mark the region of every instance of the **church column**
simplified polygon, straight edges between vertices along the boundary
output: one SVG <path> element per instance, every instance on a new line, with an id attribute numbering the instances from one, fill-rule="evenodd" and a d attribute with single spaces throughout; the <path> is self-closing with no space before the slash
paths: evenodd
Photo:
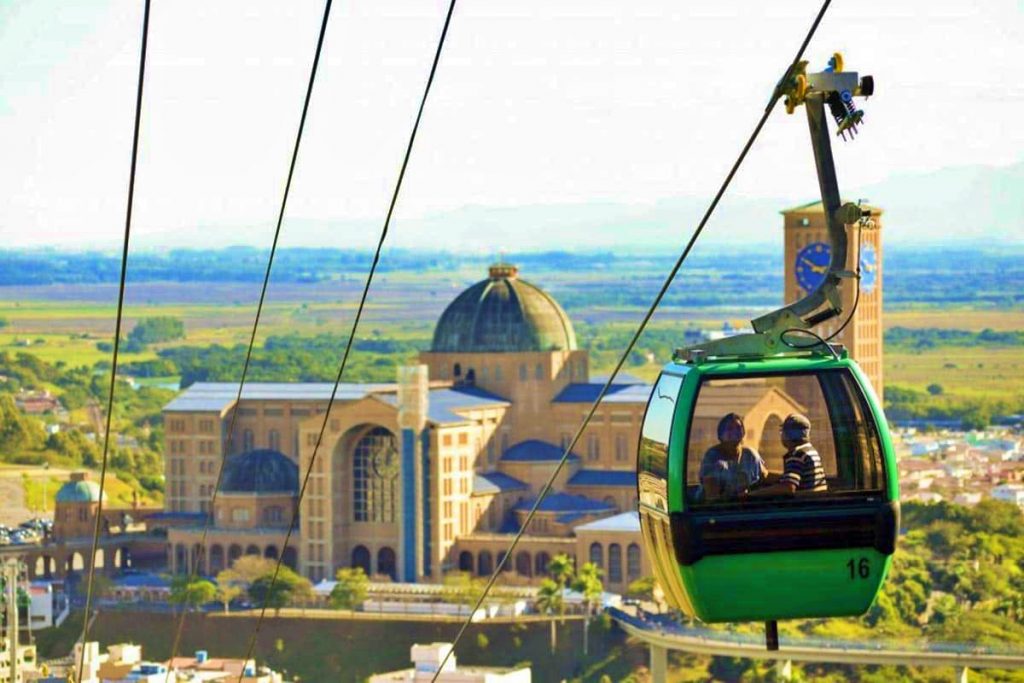
<path id="1" fill-rule="evenodd" d="M 425 425 L 428 401 L 428 373 L 426 364 L 398 367 L 398 422 L 401 433 L 401 496 L 400 505 L 402 562 L 401 577 L 404 582 L 415 582 L 424 573 L 422 508 L 423 496 L 423 467 L 421 434 Z"/>

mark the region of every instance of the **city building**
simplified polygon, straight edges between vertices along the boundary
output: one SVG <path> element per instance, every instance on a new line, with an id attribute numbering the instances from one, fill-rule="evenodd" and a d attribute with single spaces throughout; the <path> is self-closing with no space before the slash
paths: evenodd
<path id="1" fill-rule="evenodd" d="M 199 683 L 238 681 L 245 683 L 283 683 L 283 675 L 266 667 L 258 667 L 253 659 L 210 657 L 206 650 L 199 650 L 192 656 L 176 657 L 166 662 L 151 662 L 143 659 L 141 645 L 126 643 L 110 645 L 105 653 L 100 653 L 99 642 L 91 641 L 86 644 L 84 658 L 81 643 L 76 643 L 72 660 L 74 667 L 82 661 L 83 667 L 80 683 L 164 683 L 168 680 Z"/>
<path id="2" fill-rule="evenodd" d="M 819 326 L 815 331 L 828 339 L 852 314 L 853 318 L 833 340 L 845 346 L 867 375 L 880 398 L 883 394 L 883 329 L 882 322 L 883 292 L 882 209 L 862 203 L 861 208 L 870 212 L 869 221 L 846 226 L 848 249 L 847 270 L 856 271 L 858 256 L 861 276 L 859 298 L 856 286 L 844 286 L 841 293 L 842 315 Z M 784 299 L 787 304 L 802 298 L 821 282 L 831 257 L 826 217 L 820 200 L 783 211 L 785 239 L 785 272 Z"/>
<path id="3" fill-rule="evenodd" d="M 531 669 L 527 667 L 457 667 L 456 657 L 452 652 L 442 667 L 445 656 L 449 654 L 453 648 L 452 643 L 431 643 L 423 645 L 417 644 L 412 646 L 410 658 L 413 664 L 412 668 L 375 675 L 369 678 L 369 683 L 393 683 L 397 682 L 420 683 L 429 683 L 436 679 L 440 683 L 531 683 Z"/>
<path id="4" fill-rule="evenodd" d="M 450 569 L 485 575 L 493 571 L 603 384 L 589 380 L 588 352 L 577 348 L 572 322 L 550 294 L 521 279 L 514 265 L 492 266 L 488 277 L 460 294 L 440 316 L 430 350 L 421 354 L 418 365 L 401 368 L 396 384 L 343 384 L 339 389 L 302 503 L 300 524 L 282 561 L 315 581 L 332 578 L 339 567 L 360 565 L 370 574 L 408 582 L 437 580 Z M 328 384 L 247 383 L 241 403 L 236 405 L 237 384 L 195 383 L 165 407 L 167 512 L 213 514 L 205 549 L 199 547 L 202 524 L 168 529 L 168 560 L 173 571 L 182 571 L 196 558 L 205 572 L 214 573 L 245 553 L 278 558 L 298 495 L 299 482 L 310 464 L 332 387 Z M 577 526 L 636 509 L 635 445 L 651 386 L 628 379 L 612 387 L 507 565 L 509 576 L 528 581 L 545 573 L 549 559 L 560 552 L 578 556 Z M 644 571 L 638 523 L 601 554 L 611 588 L 622 590 Z M 236 413 L 237 425 L 214 510 L 209 507 L 231 417 Z"/>
<path id="5" fill-rule="evenodd" d="M 1024 485 L 1018 484 L 1002 484 L 992 488 L 991 493 L 991 497 L 996 500 L 1012 503 L 1017 505 L 1024 509 Z"/>

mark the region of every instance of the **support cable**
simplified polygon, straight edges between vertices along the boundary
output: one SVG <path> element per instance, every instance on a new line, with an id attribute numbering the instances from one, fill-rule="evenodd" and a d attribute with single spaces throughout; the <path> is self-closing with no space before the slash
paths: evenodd
<path id="1" fill-rule="evenodd" d="M 127 271 L 136 177 L 148 37 L 151 0 L 145 0 L 140 52 L 131 159 L 120 275 L 111 368 L 99 486 L 99 493 L 95 517 L 89 564 L 83 628 L 81 638 L 82 647 L 77 669 L 77 682 L 82 683 L 86 646 L 90 625 L 90 614 L 92 607 L 97 553 L 103 515 L 105 481 L 108 465 L 111 427 L 119 356 Z M 11 653 L 11 658 L 15 657 L 17 653 Z"/>
<path id="2" fill-rule="evenodd" d="M 213 522 L 214 507 L 221 484 L 227 460 L 231 452 L 236 423 L 240 408 L 243 390 L 251 363 L 251 359 L 268 288 L 274 259 L 278 245 L 302 138 L 316 78 L 333 0 L 325 0 L 324 11 L 301 114 L 268 260 L 235 402 L 235 409 L 232 413 L 216 479 L 211 497 L 209 510 L 199 542 L 200 551 L 191 563 L 188 578 L 190 584 L 197 576 L 201 559 L 206 559 L 206 544 L 209 530 Z M 183 610 L 177 623 L 172 648 L 171 661 L 178 653 L 187 610 Z M 172 673 L 168 666 L 167 681 Z"/>
<path id="3" fill-rule="evenodd" d="M 298 515 L 318 453 L 328 426 L 331 412 L 353 344 L 373 279 L 389 229 L 428 97 L 435 77 L 457 0 L 450 1 L 429 74 L 409 139 L 383 226 L 363 289 L 349 336 L 340 362 L 338 371 L 311 457 L 304 474 L 297 501 L 294 507 L 283 545 L 278 557 L 270 584 L 266 588 L 259 615 L 248 645 L 244 661 L 251 660 L 259 633 L 264 622 L 269 599 L 273 593 L 287 548 L 295 528 Z M 242 683 L 242 673 L 237 682 Z"/>
<path id="4" fill-rule="evenodd" d="M 641 321 L 639 325 L 592 405 L 535 501 L 519 530 L 515 535 L 509 548 L 501 558 L 476 602 L 430 681 L 435 682 L 472 621 L 472 617 L 480 608 L 528 527 L 544 499 L 548 494 L 582 434 L 592 419 L 596 411 L 665 295 L 737 172 L 757 138 L 782 94 L 781 89 L 777 87 L 761 117 L 702 218 Z M 832 0 L 825 0 L 786 72 L 787 76 L 802 57 Z"/>

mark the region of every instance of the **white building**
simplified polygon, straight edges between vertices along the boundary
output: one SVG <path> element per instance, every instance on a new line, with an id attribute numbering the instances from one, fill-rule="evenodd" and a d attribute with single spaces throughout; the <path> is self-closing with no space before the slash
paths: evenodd
<path id="1" fill-rule="evenodd" d="M 398 682 L 421 683 L 429 683 L 438 672 L 437 681 L 441 683 L 531 683 L 531 668 L 466 667 L 458 668 L 456 664 L 456 656 L 452 654 L 442 668 L 441 663 L 454 647 L 451 643 L 433 643 L 424 645 L 416 644 L 411 647 L 412 668 L 370 676 L 369 683 L 393 683 Z"/>
<path id="2" fill-rule="evenodd" d="M 991 490 L 991 497 L 996 500 L 1014 503 L 1024 509 L 1024 485 L 1020 484 L 1003 484 L 995 487 Z"/>

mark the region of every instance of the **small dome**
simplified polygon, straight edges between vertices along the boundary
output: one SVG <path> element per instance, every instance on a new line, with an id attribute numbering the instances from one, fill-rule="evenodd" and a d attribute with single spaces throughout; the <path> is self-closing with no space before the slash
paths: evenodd
<path id="1" fill-rule="evenodd" d="M 232 456 L 226 460 L 220 488 L 220 492 L 241 493 L 279 493 L 284 492 L 297 493 L 299 489 L 298 466 L 286 456 L 278 451 L 269 449 L 260 449 Z"/>
<path id="2" fill-rule="evenodd" d="M 94 482 L 81 479 L 66 482 L 61 486 L 56 495 L 56 503 L 84 503 L 99 502 L 100 498 L 100 488 L 98 484 Z M 108 500 L 104 492 L 104 501 Z"/>
<path id="3" fill-rule="evenodd" d="M 519 278 L 517 268 L 513 265 L 500 263 L 489 267 L 489 278 L 475 284 L 463 292 L 446 308 L 435 329 L 431 352 L 532 352 L 576 349 L 576 338 L 571 322 L 565 312 L 554 299 L 540 288 Z"/>

